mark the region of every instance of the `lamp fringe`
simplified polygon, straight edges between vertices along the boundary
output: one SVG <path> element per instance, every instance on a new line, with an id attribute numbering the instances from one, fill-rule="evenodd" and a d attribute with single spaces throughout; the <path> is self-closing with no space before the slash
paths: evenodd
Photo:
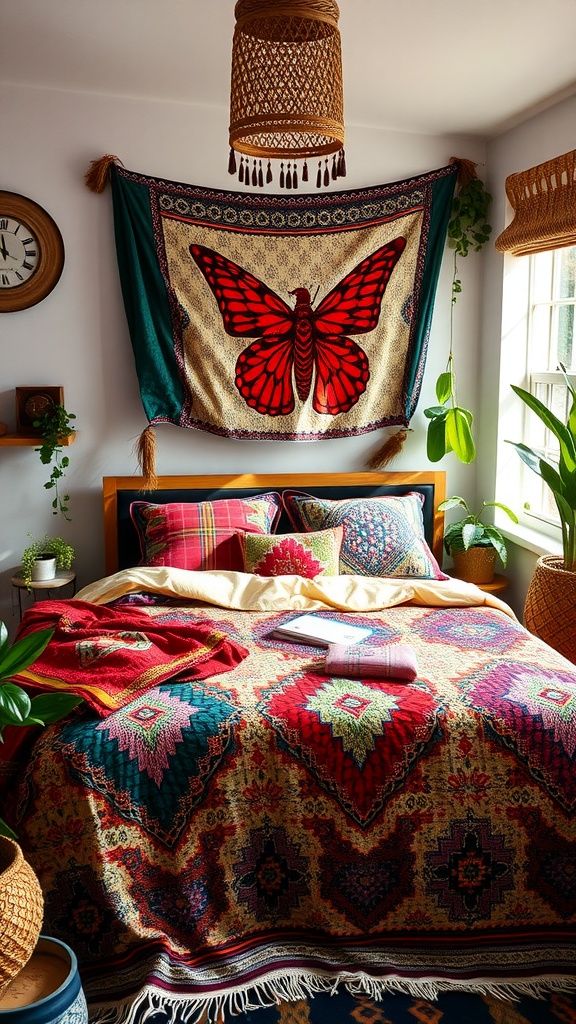
<path id="1" fill-rule="evenodd" d="M 385 468 L 401 451 L 407 436 L 407 428 L 402 428 L 398 431 L 389 437 L 385 442 L 371 457 L 367 463 L 367 467 L 372 470 L 380 470 Z"/>
<path id="2" fill-rule="evenodd" d="M 135 445 L 134 450 L 137 457 L 139 467 L 144 480 L 143 490 L 156 490 L 158 486 L 158 480 L 156 472 L 156 439 L 154 429 L 150 423 L 141 434 Z"/>
<path id="3" fill-rule="evenodd" d="M 110 175 L 110 168 L 112 164 L 118 164 L 123 165 L 121 160 L 116 155 L 108 154 L 97 160 L 92 161 L 84 179 L 88 189 L 96 193 L 102 193 L 108 183 Z"/>

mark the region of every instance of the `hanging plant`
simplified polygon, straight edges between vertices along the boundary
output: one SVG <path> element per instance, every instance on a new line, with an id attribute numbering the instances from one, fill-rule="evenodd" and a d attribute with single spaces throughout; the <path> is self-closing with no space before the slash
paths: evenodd
<path id="1" fill-rule="evenodd" d="M 453 264 L 449 354 L 445 371 L 439 375 L 436 384 L 436 397 L 439 404 L 423 410 L 429 421 L 427 435 L 427 457 L 432 462 L 438 462 L 452 450 L 460 462 L 469 463 L 475 459 L 476 449 L 472 434 L 473 415 L 470 411 L 458 405 L 453 352 L 453 334 L 454 306 L 462 288 L 458 266 L 458 257 L 465 258 L 471 249 L 478 252 L 489 238 L 492 229 L 488 221 L 488 211 L 492 198 L 475 172 L 475 164 L 469 161 L 460 161 L 461 166 L 459 175 L 462 179 L 452 205 L 452 215 L 447 228 L 448 245 L 453 251 Z"/>
<path id="2" fill-rule="evenodd" d="M 69 423 L 77 417 L 72 413 L 68 413 L 64 406 L 60 404 L 53 404 L 32 424 L 40 430 L 42 438 L 41 447 L 34 449 L 39 453 L 42 464 L 48 465 L 52 464 L 50 478 L 44 485 L 45 489 L 54 489 L 54 498 L 52 502 L 53 515 L 60 513 L 70 522 L 68 503 L 69 495 L 60 493 L 60 484 L 69 465 L 69 457 L 63 453 L 62 440 L 75 432 L 75 428 Z"/>

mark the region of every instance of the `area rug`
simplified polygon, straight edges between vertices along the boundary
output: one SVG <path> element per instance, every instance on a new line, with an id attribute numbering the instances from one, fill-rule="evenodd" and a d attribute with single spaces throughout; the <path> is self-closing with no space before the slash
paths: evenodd
<path id="1" fill-rule="evenodd" d="M 390 994 L 378 1002 L 366 997 L 354 997 L 344 991 L 335 995 L 319 994 L 310 999 L 291 1003 L 281 1002 L 278 1006 L 263 1008 L 226 1018 L 226 1024 L 576 1024 L 576 993 L 552 993 L 543 998 L 524 997 L 515 1001 L 500 999 L 493 996 L 456 992 L 442 994 L 434 1001 L 402 994 Z M 168 1019 L 159 1019 L 154 1024 L 168 1024 Z M 208 1019 L 204 1017 L 199 1024 L 208 1024 Z"/>

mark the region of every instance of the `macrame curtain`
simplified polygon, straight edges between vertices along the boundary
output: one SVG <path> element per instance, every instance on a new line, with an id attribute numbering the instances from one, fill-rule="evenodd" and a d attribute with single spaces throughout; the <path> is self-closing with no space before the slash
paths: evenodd
<path id="1" fill-rule="evenodd" d="M 526 255 L 576 244 L 576 149 L 527 170 L 508 176 L 506 180 L 506 193 L 514 211 L 513 220 L 495 241 L 496 250 L 516 256 Z"/>

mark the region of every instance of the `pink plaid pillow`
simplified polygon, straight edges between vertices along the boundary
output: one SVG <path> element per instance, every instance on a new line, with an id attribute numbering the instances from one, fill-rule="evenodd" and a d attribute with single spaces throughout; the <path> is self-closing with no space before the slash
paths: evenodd
<path id="1" fill-rule="evenodd" d="M 140 564 L 150 566 L 169 566 L 191 570 L 220 569 L 242 571 L 244 567 L 243 552 L 238 531 L 271 534 L 277 524 L 281 510 L 281 496 L 274 491 L 253 497 L 226 499 L 193 503 L 180 503 L 156 504 L 148 502 L 133 502 L 130 507 L 130 514 L 139 537 L 141 553 Z"/>
<path id="2" fill-rule="evenodd" d="M 343 532 L 342 527 L 311 533 L 267 536 L 246 533 L 241 537 L 244 550 L 244 568 L 246 572 L 268 577 L 289 574 L 293 574 L 312 579 L 318 576 L 333 576 L 339 574 L 339 558 Z"/>

